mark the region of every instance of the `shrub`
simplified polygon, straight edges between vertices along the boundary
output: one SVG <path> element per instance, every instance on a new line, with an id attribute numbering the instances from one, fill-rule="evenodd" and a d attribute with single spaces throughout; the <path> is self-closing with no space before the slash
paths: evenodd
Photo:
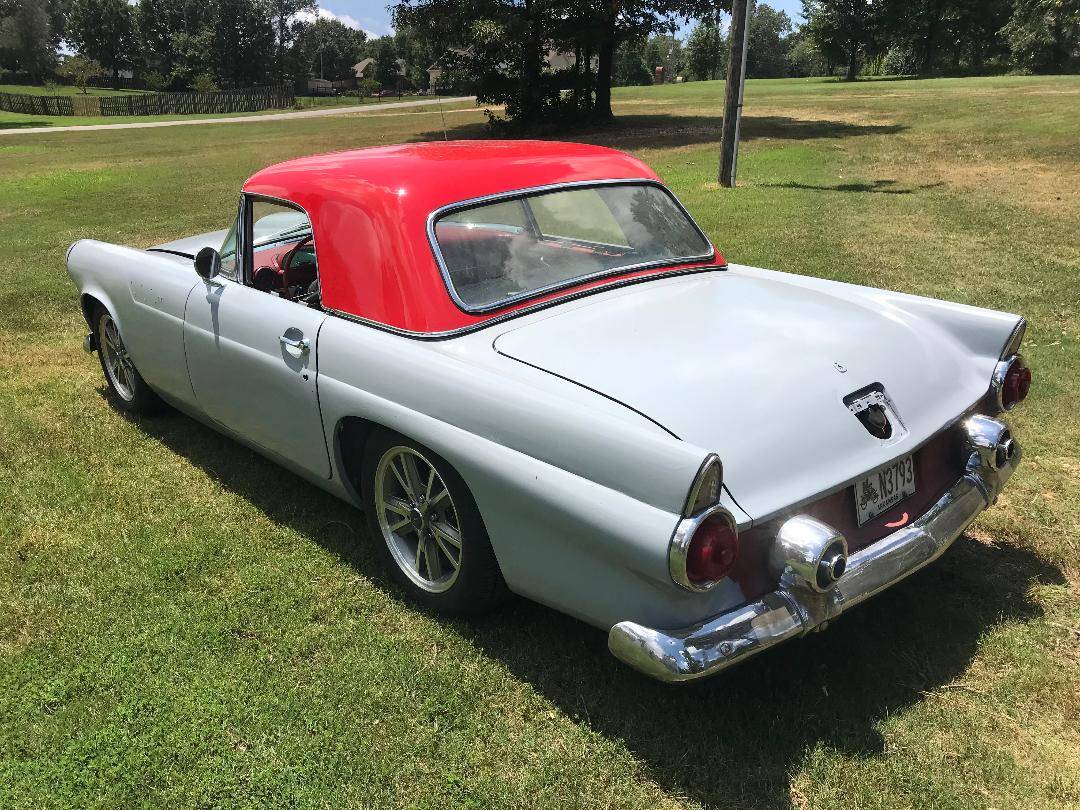
<path id="1" fill-rule="evenodd" d="M 160 91 L 164 89 L 166 85 L 166 79 L 161 73 L 155 70 L 151 70 L 144 74 L 142 78 L 145 86 L 148 90 L 156 91 Z"/>
<path id="2" fill-rule="evenodd" d="M 192 90 L 198 93 L 214 93 L 219 91 L 219 88 L 215 81 L 214 77 L 208 73 L 202 73 L 196 77 L 192 83 Z"/>

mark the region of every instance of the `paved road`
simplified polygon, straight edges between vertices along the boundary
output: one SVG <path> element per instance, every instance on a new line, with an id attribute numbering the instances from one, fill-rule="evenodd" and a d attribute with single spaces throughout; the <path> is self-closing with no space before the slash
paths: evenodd
<path id="1" fill-rule="evenodd" d="M 183 126 L 259 122 L 311 118 L 342 115 L 360 115 L 378 113 L 389 110 L 435 105 L 436 100 L 431 98 L 414 101 L 372 104 L 290 112 L 284 112 L 220 118 L 205 118 L 144 122 L 46 127 L 0 129 L 0 135 L 15 135 L 83 131 L 130 129 Z M 460 97 L 443 97 L 437 100 L 443 104 L 450 104 L 476 100 L 474 96 Z"/>

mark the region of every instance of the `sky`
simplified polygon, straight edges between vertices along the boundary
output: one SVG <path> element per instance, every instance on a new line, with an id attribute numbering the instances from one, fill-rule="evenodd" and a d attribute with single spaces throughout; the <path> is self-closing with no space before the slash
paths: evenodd
<path id="1" fill-rule="evenodd" d="M 386 9 L 387 0 L 320 0 L 320 16 L 334 18 L 351 27 L 364 30 L 371 36 L 379 36 L 391 33 L 390 16 Z M 766 0 L 775 9 L 787 12 L 794 22 L 800 22 L 801 0 Z M 686 36 L 692 26 L 686 26 L 681 33 Z"/>

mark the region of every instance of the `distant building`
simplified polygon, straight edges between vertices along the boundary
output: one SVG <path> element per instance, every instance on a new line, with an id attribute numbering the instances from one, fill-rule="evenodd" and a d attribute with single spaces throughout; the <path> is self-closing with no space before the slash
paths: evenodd
<path id="1" fill-rule="evenodd" d="M 376 59 L 368 57 L 353 65 L 353 71 L 357 79 L 374 78 L 375 67 Z M 404 60 L 400 58 L 396 60 L 397 66 L 397 74 L 400 76 L 406 76 L 406 64 Z"/>
<path id="2" fill-rule="evenodd" d="M 357 79 L 371 78 L 369 72 L 373 73 L 374 69 L 375 59 L 370 57 L 362 60 L 353 66 L 353 71 Z"/>

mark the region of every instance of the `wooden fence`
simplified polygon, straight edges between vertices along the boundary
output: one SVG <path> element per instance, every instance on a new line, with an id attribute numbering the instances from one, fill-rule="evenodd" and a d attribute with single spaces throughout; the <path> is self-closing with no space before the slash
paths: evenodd
<path id="1" fill-rule="evenodd" d="M 0 93 L 0 110 L 27 114 L 57 116 L 69 116 L 74 115 L 74 111 L 71 96 L 49 96 L 7 93 Z"/>
<path id="2" fill-rule="evenodd" d="M 129 116 L 195 114 L 213 114 L 257 111 L 276 108 L 281 109 L 292 107 L 294 102 L 293 90 L 290 86 L 283 85 L 206 93 L 166 93 L 140 94 L 106 97 L 99 97 L 101 116 Z"/>
<path id="3" fill-rule="evenodd" d="M 149 93 L 107 97 L 86 95 L 62 96 L 45 96 L 24 94 L 0 93 L 0 110 L 19 113 L 55 116 L 125 116 L 232 113 L 291 108 L 294 102 L 293 88 L 286 85 L 206 93 Z"/>

